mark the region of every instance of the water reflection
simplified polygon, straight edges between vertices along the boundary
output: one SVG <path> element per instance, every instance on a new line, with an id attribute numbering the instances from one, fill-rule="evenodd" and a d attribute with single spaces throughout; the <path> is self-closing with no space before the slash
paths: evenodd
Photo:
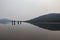
<path id="1" fill-rule="evenodd" d="M 60 40 L 60 31 L 52 31 L 40 28 L 31 24 L 22 22 L 22 24 L 21 25 L 17 25 L 13 26 L 10 24 L 5 24 L 7 25 L 1 24 L 0 25 L 0 40 Z"/>

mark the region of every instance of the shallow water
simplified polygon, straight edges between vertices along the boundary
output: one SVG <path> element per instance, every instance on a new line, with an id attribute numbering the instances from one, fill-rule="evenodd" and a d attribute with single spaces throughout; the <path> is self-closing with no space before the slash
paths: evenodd
<path id="1" fill-rule="evenodd" d="M 14 26 L 13 26 L 10 24 L 0 24 L 0 40 L 60 40 L 60 31 L 52 31 L 41 28 L 38 27 L 28 23 L 24 23 L 20 24 L 18 26 L 18 24 Z"/>

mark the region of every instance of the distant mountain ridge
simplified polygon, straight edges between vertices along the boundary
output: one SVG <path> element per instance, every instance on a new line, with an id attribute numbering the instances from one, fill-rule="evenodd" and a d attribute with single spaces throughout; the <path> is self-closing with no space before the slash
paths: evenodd
<path id="1" fill-rule="evenodd" d="M 28 20 L 24 22 L 30 23 L 39 27 L 50 30 L 60 30 L 60 14 L 54 13 L 50 13 L 52 14 L 48 14 L 41 16 L 40 16 L 31 20 Z"/>
<path id="2" fill-rule="evenodd" d="M 36 18 L 30 20 L 24 21 L 20 21 L 20 23 L 21 25 L 21 22 L 24 22 L 29 23 L 42 28 L 50 30 L 60 30 L 60 14 L 54 13 L 50 13 L 52 14 L 48 14 L 40 16 Z M 12 20 L 6 19 L 0 19 L 0 23 L 5 24 L 12 22 Z M 15 25 L 15 22 L 18 22 L 19 25 L 19 22 L 17 21 L 13 21 Z"/>
<path id="3" fill-rule="evenodd" d="M 6 18 L 2 18 L 4 19 L 0 19 L 0 23 L 2 24 L 6 24 L 12 22 L 10 21 L 13 21 Z"/>
<path id="4" fill-rule="evenodd" d="M 60 14 L 52 13 L 50 14 L 48 14 L 40 16 L 36 18 L 34 18 L 30 20 L 22 21 L 25 22 L 33 23 L 40 22 L 57 22 L 55 21 L 60 22 Z M 11 20 L 7 18 L 2 18 L 1 20 L 0 18 L 0 23 L 5 24 L 6 24 L 12 21 L 13 20 Z"/>

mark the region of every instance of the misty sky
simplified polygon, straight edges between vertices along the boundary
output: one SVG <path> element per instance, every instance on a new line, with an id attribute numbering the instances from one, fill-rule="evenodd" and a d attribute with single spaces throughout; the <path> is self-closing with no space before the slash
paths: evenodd
<path id="1" fill-rule="evenodd" d="M 0 18 L 7 18 L 14 19 L 19 20 L 17 19 L 24 20 L 28 20 L 42 15 L 50 13 L 59 13 L 60 11 L 60 0 L 0 0 Z"/>

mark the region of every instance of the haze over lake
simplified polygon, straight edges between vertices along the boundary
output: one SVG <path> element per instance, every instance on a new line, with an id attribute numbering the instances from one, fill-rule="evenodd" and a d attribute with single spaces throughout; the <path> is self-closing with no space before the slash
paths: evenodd
<path id="1" fill-rule="evenodd" d="M 60 40 L 60 31 L 52 31 L 41 28 L 38 27 L 28 23 L 21 23 L 23 24 L 19 25 L 18 24 L 14 26 L 13 26 L 10 24 L 0 24 L 0 40 Z"/>
<path id="2" fill-rule="evenodd" d="M 32 19 L 37 17 L 43 15 L 50 13 L 60 13 L 60 0 L 0 0 L 0 19 L 3 18 L 7 18 L 12 20 L 15 19 L 13 20 L 18 20 L 23 21 Z M 0 24 L 0 40 L 60 40 L 60 31 L 52 31 L 44 29 L 34 25 L 27 23 L 23 23 L 20 25 L 16 24 L 18 25 L 13 26 L 10 24 L 12 23 L 8 24 Z"/>

